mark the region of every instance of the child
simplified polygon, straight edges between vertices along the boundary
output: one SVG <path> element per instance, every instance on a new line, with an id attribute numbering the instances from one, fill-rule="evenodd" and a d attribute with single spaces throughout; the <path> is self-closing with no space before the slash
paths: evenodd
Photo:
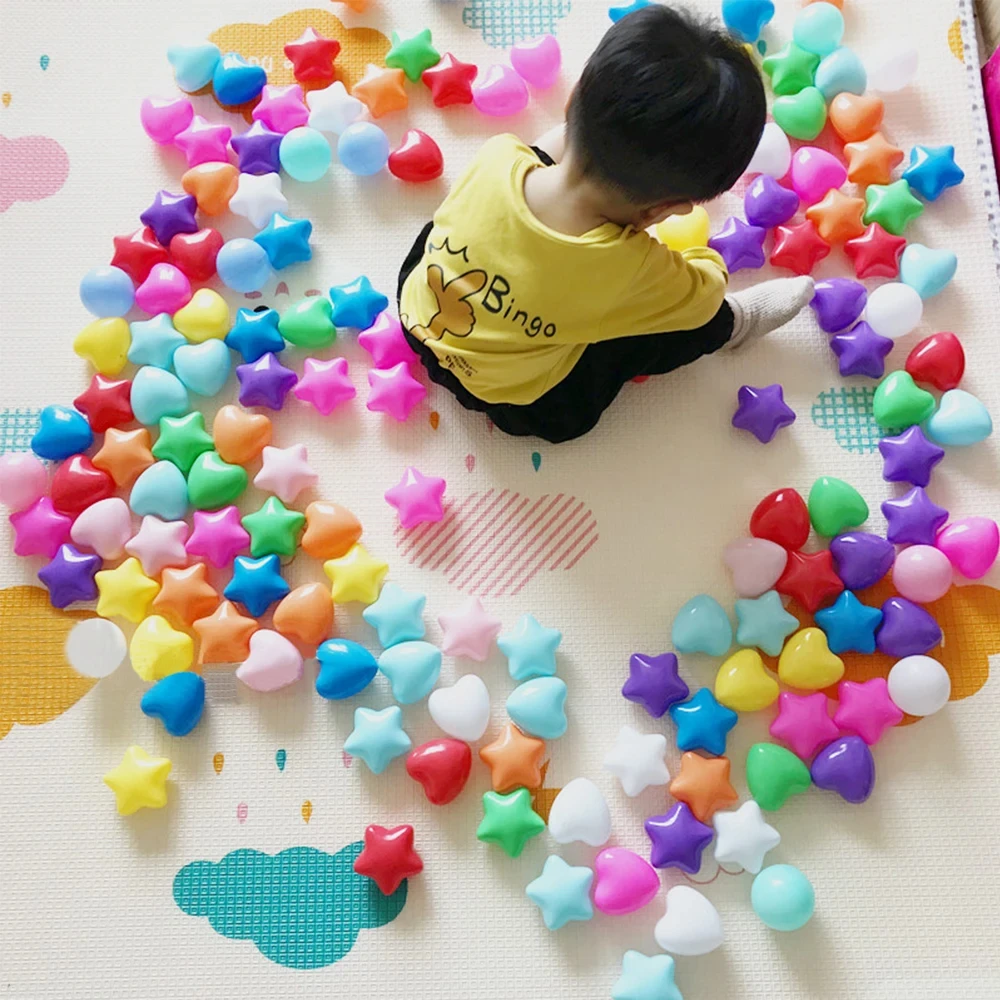
<path id="1" fill-rule="evenodd" d="M 399 311 L 411 347 L 418 353 L 432 380 L 450 390 L 465 408 L 486 413 L 498 428 L 512 435 L 534 435 L 554 443 L 570 440 L 592 430 L 624 384 L 636 376 L 666 373 L 726 346 L 733 347 L 778 328 L 794 317 L 813 295 L 810 277 L 778 280 L 726 297 L 727 273 L 720 255 L 704 247 L 675 254 L 644 232 L 650 226 L 727 191 L 748 166 L 766 122 L 765 94 L 759 74 L 746 52 L 728 36 L 685 13 L 654 4 L 625 17 L 609 30 L 588 62 L 569 102 L 565 126 L 550 134 L 546 149 L 528 147 L 510 134 L 489 139 L 419 237 L 400 273 Z"/>

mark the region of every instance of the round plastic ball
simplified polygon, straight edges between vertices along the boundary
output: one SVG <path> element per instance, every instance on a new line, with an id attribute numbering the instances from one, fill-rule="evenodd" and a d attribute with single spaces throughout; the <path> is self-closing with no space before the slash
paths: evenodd
<path id="1" fill-rule="evenodd" d="M 100 318 L 122 317 L 133 307 L 135 296 L 135 290 L 132 280 L 126 272 L 114 266 L 101 266 L 88 271 L 81 281 L 79 289 L 80 298 L 87 311 Z"/>
<path id="2" fill-rule="evenodd" d="M 951 693 L 951 683 L 950 676 L 944 666 L 934 658 L 924 655 L 912 655 L 899 660 L 890 670 L 887 681 L 890 699 L 904 712 L 910 715 L 921 717 L 936 713 L 947 704 Z"/>
<path id="3" fill-rule="evenodd" d="M 65 641 L 65 655 L 71 667 L 84 676 L 98 678 L 109 676 L 126 659 L 127 645 L 123 632 L 114 622 L 101 618 L 92 618 L 77 623 L 70 631 Z"/>
<path id="4" fill-rule="evenodd" d="M 943 597 L 951 585 L 953 577 L 953 567 L 945 554 L 935 547 L 928 545 L 911 545 L 901 550 L 897 555 L 892 572 L 893 583 L 901 596 L 917 603 L 927 603 Z"/>
<path id="5" fill-rule="evenodd" d="M 216 260 L 216 270 L 221 281 L 230 289 L 243 293 L 258 291 L 269 281 L 272 272 L 268 256 L 264 248 L 251 239 L 238 238 L 226 242 L 219 251 Z"/>
<path id="6" fill-rule="evenodd" d="M 803 50 L 823 56 L 829 55 L 839 46 L 844 34 L 845 24 L 843 15 L 839 9 L 832 4 L 823 2 L 809 4 L 797 17 L 793 29 L 793 41 Z"/>
<path id="7" fill-rule="evenodd" d="M 764 869 L 754 879 L 751 890 L 751 900 L 754 911 L 764 924 L 777 931 L 789 932 L 800 929 L 811 919 L 815 906 L 815 891 L 810 881 L 799 869 L 789 865 L 775 865 Z"/>
<path id="8" fill-rule="evenodd" d="M 318 130 L 305 126 L 300 126 L 289 131 L 280 142 L 279 151 L 280 165 L 293 179 L 304 182 L 316 181 L 326 174 L 332 162 L 332 150 L 326 138 Z"/>
<path id="9" fill-rule="evenodd" d="M 48 474 L 46 468 L 39 458 L 29 452 L 8 452 L 0 456 L 0 503 L 13 512 L 20 511 L 30 506 L 47 492 Z"/>
<path id="10" fill-rule="evenodd" d="M 909 285 L 897 282 L 891 282 L 878 287 L 869 295 L 864 318 L 878 335 L 894 340 L 900 339 L 914 330 L 919 324 L 923 315 L 923 301 L 917 291 Z"/>
<path id="11" fill-rule="evenodd" d="M 340 135 L 337 150 L 339 159 L 346 169 L 359 176 L 370 176 L 376 174 L 386 166 L 390 152 L 390 145 L 388 137 L 378 126 L 368 122 L 359 122 L 351 125 Z"/>

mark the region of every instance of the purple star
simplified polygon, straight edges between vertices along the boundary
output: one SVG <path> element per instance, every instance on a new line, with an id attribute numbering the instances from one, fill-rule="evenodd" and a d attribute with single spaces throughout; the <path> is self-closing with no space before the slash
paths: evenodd
<path id="1" fill-rule="evenodd" d="M 63 608 L 75 601 L 88 601 L 96 599 L 98 595 L 98 589 L 95 582 L 95 575 L 102 567 L 102 558 L 94 554 L 83 553 L 69 543 L 60 546 L 54 558 L 38 572 L 38 577 L 49 591 L 51 604 L 58 608 Z"/>
<path id="2" fill-rule="evenodd" d="M 849 331 L 835 335 L 830 341 L 830 348 L 838 358 L 840 375 L 844 376 L 861 375 L 876 379 L 882 379 L 885 369 L 885 358 L 892 349 L 894 342 L 890 339 L 878 335 L 867 322 L 860 322 Z"/>
<path id="3" fill-rule="evenodd" d="M 237 366 L 236 371 L 240 383 L 239 402 L 245 406 L 263 406 L 275 410 L 280 410 L 288 393 L 298 381 L 297 373 L 281 365 L 273 351 L 263 355 L 255 362 Z"/>
<path id="4" fill-rule="evenodd" d="M 695 817 L 686 803 L 680 802 L 674 805 L 667 814 L 648 818 L 643 826 L 651 841 L 651 863 L 655 868 L 675 867 L 692 874 L 697 873 L 701 866 L 702 851 L 712 841 L 714 834 L 713 828 L 701 822 Z"/>
<path id="5" fill-rule="evenodd" d="M 944 450 L 928 440 L 921 428 L 915 424 L 898 436 L 883 438 L 879 444 L 879 450 L 884 460 L 883 477 L 888 482 L 908 482 L 916 486 L 926 487 L 930 482 L 932 470 L 944 456 Z"/>
<path id="6" fill-rule="evenodd" d="M 657 655 L 650 655 L 639 653 L 632 654 L 629 663 L 629 677 L 622 689 L 622 695 L 628 700 L 642 705 L 650 715 L 656 718 L 662 717 L 672 704 L 688 699 L 690 692 L 688 685 L 679 677 L 677 657 L 673 652 Z"/>
<path id="7" fill-rule="evenodd" d="M 902 597 L 892 597 L 882 604 L 883 620 L 876 637 L 878 650 L 897 659 L 913 655 L 926 654 L 941 642 L 942 632 L 937 622 L 926 609 Z"/>
<path id="8" fill-rule="evenodd" d="M 710 248 L 716 251 L 722 256 L 728 271 L 732 273 L 744 268 L 758 268 L 763 266 L 765 262 L 763 244 L 768 231 L 763 228 L 751 225 L 736 217 L 730 217 L 724 224 L 720 232 L 710 238 L 708 244 Z"/>
<path id="9" fill-rule="evenodd" d="M 795 412 L 784 402 L 782 388 L 778 383 L 761 388 L 744 385 L 738 391 L 738 407 L 731 421 L 734 427 L 751 432 L 762 443 L 770 442 L 778 430 L 793 423 L 796 418 Z"/>
<path id="10" fill-rule="evenodd" d="M 190 194 L 176 195 L 162 189 L 156 195 L 153 202 L 140 216 L 142 223 L 152 229 L 157 240 L 164 247 L 168 246 L 173 236 L 179 233 L 193 233 L 198 231 L 200 227 L 196 219 L 197 200 Z"/>
<path id="11" fill-rule="evenodd" d="M 283 135 L 269 129 L 260 121 L 255 121 L 247 131 L 232 138 L 229 143 L 238 156 L 239 170 L 243 173 L 258 175 L 280 171 L 279 148 Z"/>
<path id="12" fill-rule="evenodd" d="M 881 509 L 888 522 L 887 539 L 894 544 L 904 544 L 908 543 L 933 545 L 938 530 L 948 520 L 948 511 L 932 502 L 922 487 L 916 486 L 902 497 L 882 502 Z"/>
<path id="13" fill-rule="evenodd" d="M 861 314 L 867 302 L 867 292 L 864 285 L 852 279 L 840 278 L 833 278 L 816 282 L 813 299 L 810 304 L 815 313 L 821 329 L 828 333 L 836 333 L 849 327 Z"/>
<path id="14" fill-rule="evenodd" d="M 761 174 L 750 185 L 744 197 L 744 207 L 747 220 L 750 224 L 768 229 L 787 222 L 795 213 L 799 206 L 799 198 L 795 191 L 784 187 L 769 175 Z"/>

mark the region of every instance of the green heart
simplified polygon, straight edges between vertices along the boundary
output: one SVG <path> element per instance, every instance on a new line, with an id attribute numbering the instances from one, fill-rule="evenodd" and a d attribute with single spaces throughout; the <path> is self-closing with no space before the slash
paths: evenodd
<path id="1" fill-rule="evenodd" d="M 332 304 L 326 296 L 315 296 L 301 300 L 285 310 L 280 319 L 278 327 L 279 331 L 286 341 L 296 346 L 309 348 L 326 347 L 334 342 L 336 335 L 336 328 L 332 320 Z"/>
<path id="2" fill-rule="evenodd" d="M 777 97 L 774 101 L 772 111 L 774 120 L 787 135 L 796 139 L 808 141 L 814 140 L 824 128 L 827 116 L 827 107 L 823 94 L 814 86 L 804 87 L 798 94 Z"/>
<path id="3" fill-rule="evenodd" d="M 817 534 L 827 537 L 833 537 L 852 527 L 858 527 L 866 521 L 869 515 L 868 505 L 858 491 L 848 483 L 837 478 L 824 476 L 816 480 L 809 494 L 808 507 L 811 522 Z"/>
<path id="4" fill-rule="evenodd" d="M 778 745 L 769 743 L 758 743 L 751 747 L 748 753 L 746 771 L 748 786 L 752 796 L 764 810 L 774 811 L 781 808 L 790 796 L 806 791 L 812 783 L 809 770 L 802 760 L 790 751 Z"/>
<path id="5" fill-rule="evenodd" d="M 246 490 L 248 478 L 246 471 L 240 466 L 225 462 L 215 450 L 200 454 L 194 461 L 188 476 L 188 494 L 191 505 L 200 510 L 213 510 L 234 502 Z"/>
<path id="6" fill-rule="evenodd" d="M 908 371 L 901 369 L 892 372 L 880 383 L 875 392 L 873 400 L 873 411 L 876 422 L 883 428 L 901 431 L 915 424 L 921 423 L 933 413 L 936 405 L 933 395 L 917 386 Z"/>

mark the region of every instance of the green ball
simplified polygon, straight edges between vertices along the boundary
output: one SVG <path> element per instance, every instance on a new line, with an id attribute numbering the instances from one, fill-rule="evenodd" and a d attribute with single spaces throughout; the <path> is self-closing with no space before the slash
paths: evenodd
<path id="1" fill-rule="evenodd" d="M 764 869 L 754 879 L 751 890 L 751 900 L 754 911 L 764 924 L 777 931 L 788 932 L 800 929 L 811 919 L 815 908 L 815 891 L 809 879 L 796 867 L 789 865 L 775 865 Z"/>
<path id="2" fill-rule="evenodd" d="M 279 155 L 280 165 L 293 179 L 304 182 L 316 181 L 326 174 L 332 162 L 332 151 L 329 143 L 320 132 L 307 126 L 300 126 L 289 131 L 282 139 L 279 146 Z"/>

